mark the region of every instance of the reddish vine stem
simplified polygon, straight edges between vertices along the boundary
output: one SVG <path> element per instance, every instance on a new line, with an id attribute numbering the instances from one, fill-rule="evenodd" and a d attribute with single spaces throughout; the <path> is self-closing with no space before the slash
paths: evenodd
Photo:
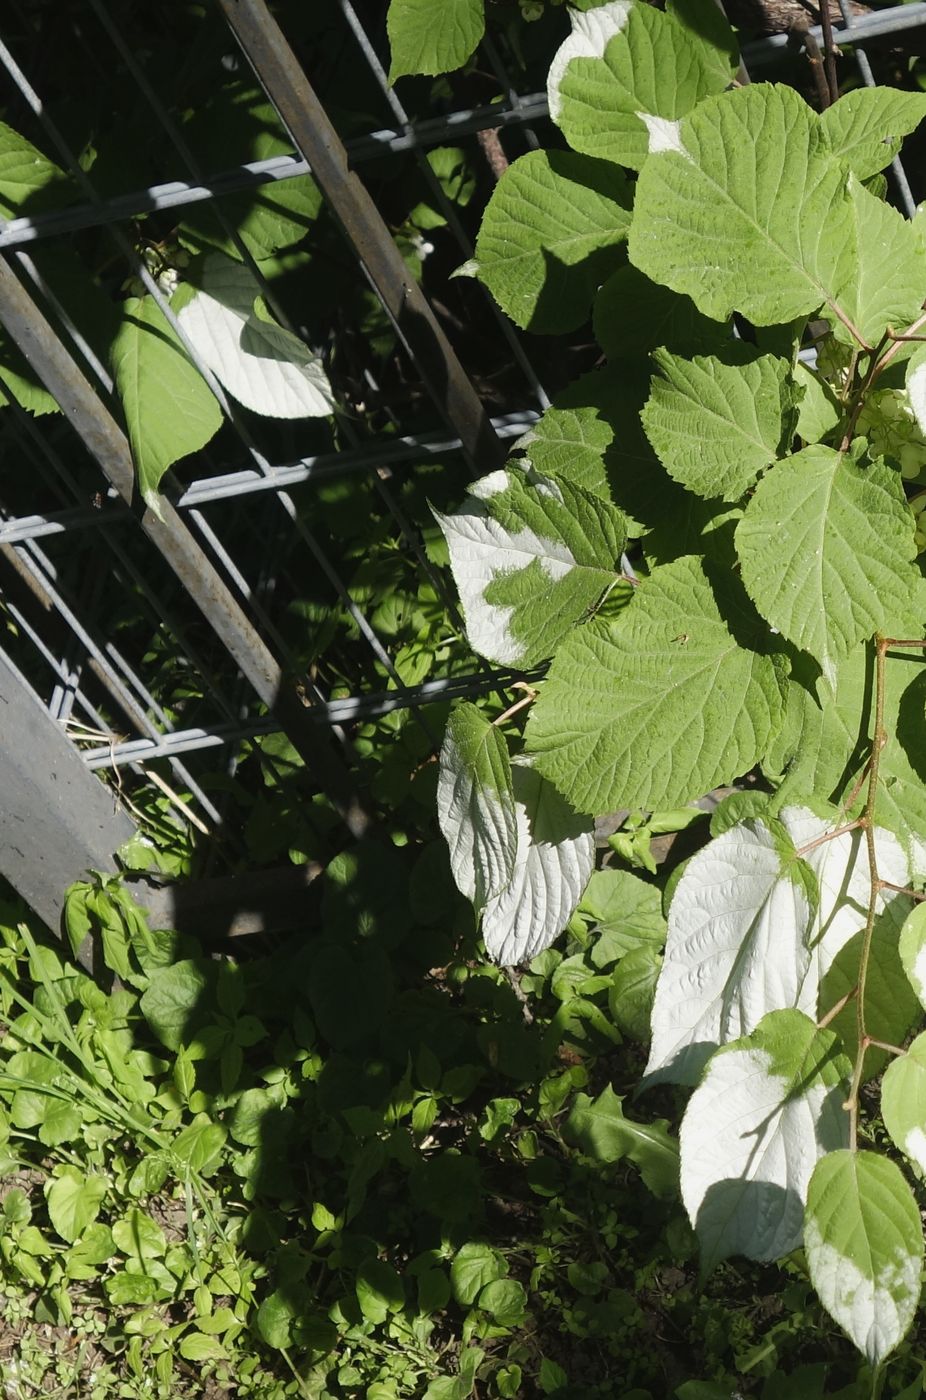
<path id="1" fill-rule="evenodd" d="M 888 881 L 878 880 L 879 890 L 886 890 L 898 893 L 910 898 L 915 901 L 926 901 L 926 892 L 917 891 L 909 887 L 896 885 Z"/>
<path id="2" fill-rule="evenodd" d="M 863 818 L 859 817 L 824 834 L 796 849 L 795 853 L 798 857 L 802 857 L 808 852 L 842 835 L 853 831 L 863 826 Z"/>
<path id="3" fill-rule="evenodd" d="M 865 990 L 880 887 L 877 869 L 874 817 L 881 754 L 888 737 L 884 728 L 885 660 L 890 640 L 876 635 L 875 712 L 867 796 L 860 822 L 864 828 L 869 862 L 870 892 L 859 965 L 856 1005 L 857 1051 L 854 1071 L 846 1106 L 850 1119 L 850 1148 L 854 1152 L 857 1148 L 859 1094 L 866 1051 L 871 1042 L 865 1025 Z"/>

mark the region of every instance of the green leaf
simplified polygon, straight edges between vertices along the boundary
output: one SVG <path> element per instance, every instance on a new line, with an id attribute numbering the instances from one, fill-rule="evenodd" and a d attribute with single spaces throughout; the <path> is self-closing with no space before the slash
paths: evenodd
<path id="1" fill-rule="evenodd" d="M 217 247 L 236 260 L 243 256 L 227 229 L 231 227 L 254 258 L 261 261 L 304 238 L 321 213 L 323 200 L 319 189 L 309 174 L 270 182 L 250 191 L 222 195 L 221 205 L 225 226 L 208 202 L 187 206 L 180 229 L 180 241 L 198 251 L 204 246 Z M 196 102 L 183 131 L 203 170 L 226 170 L 232 151 L 236 163 L 258 162 L 282 156 L 292 157 L 293 144 L 262 89 L 252 78 L 218 87 L 212 100 Z"/>
<path id="2" fill-rule="evenodd" d="M 77 191 L 72 180 L 56 165 L 45 157 L 41 152 L 11 127 L 0 122 L 0 213 L 5 219 L 14 218 L 23 213 L 27 204 L 30 216 L 42 210 L 73 202 L 77 197 Z"/>
<path id="3" fill-rule="evenodd" d="M 642 1042 L 649 1038 L 650 1018 L 661 961 L 657 951 L 649 944 L 627 952 L 615 968 L 608 998 L 609 1010 L 616 1026 L 622 1033 Z"/>
<path id="4" fill-rule="evenodd" d="M 65 1142 L 72 1142 L 81 1135 L 84 1119 L 77 1105 L 59 1100 L 48 1099 L 38 1133 L 40 1141 L 46 1146 L 53 1147 Z"/>
<path id="5" fill-rule="evenodd" d="M 520 158 L 508 168 L 497 185 L 485 211 L 476 244 L 476 273 L 504 310 L 520 327 L 536 332 L 563 332 L 577 328 L 586 320 L 595 290 L 616 265 L 630 221 L 631 192 L 625 176 L 610 163 L 567 152 L 535 151 Z"/>
<path id="6" fill-rule="evenodd" d="M 907 916 L 900 934 L 898 951 L 904 971 L 910 984 L 922 1007 L 926 1010 L 926 903 L 920 902 L 915 904 Z"/>
<path id="7" fill-rule="evenodd" d="M 592 822 L 573 811 L 556 789 L 522 761 L 511 766 L 517 830 L 515 862 L 510 879 L 505 888 L 487 902 L 482 914 L 482 932 L 488 954 L 505 967 L 528 961 L 547 948 L 568 924 L 594 866 L 595 850 Z"/>
<path id="8" fill-rule="evenodd" d="M 179 1354 L 187 1361 L 198 1362 L 228 1359 L 228 1353 L 221 1341 L 217 1337 L 194 1331 L 184 1334 L 179 1342 L 178 1347 Z"/>
<path id="9" fill-rule="evenodd" d="M 728 324 L 711 320 L 699 311 L 692 300 L 652 281 L 633 265 L 626 265 L 617 269 L 600 288 L 594 303 L 593 324 L 595 336 L 610 361 L 637 361 L 659 347 L 682 356 L 720 353 L 730 342 L 731 332 Z"/>
<path id="10" fill-rule="evenodd" d="M 666 926 L 659 889 L 628 871 L 610 868 L 596 871 L 589 879 L 577 911 L 597 925 L 597 937 L 590 949 L 590 958 L 596 968 L 606 968 L 618 959 L 642 946 L 660 950 L 665 942 Z"/>
<path id="11" fill-rule="evenodd" d="M 176 1051 L 195 1028 L 208 1018 L 209 1012 L 206 995 L 209 980 L 204 969 L 193 960 L 182 960 L 170 966 L 154 970 L 150 976 L 149 985 L 141 997 L 140 1008 L 153 1031 L 167 1048 Z"/>
<path id="12" fill-rule="evenodd" d="M 476 1305 L 489 1314 L 497 1325 L 505 1327 L 517 1327 L 523 1322 L 527 1304 L 527 1294 L 522 1284 L 512 1279 L 498 1279 L 487 1284 L 480 1293 Z"/>
<path id="13" fill-rule="evenodd" d="M 112 1226 L 112 1238 L 117 1248 L 128 1257 L 142 1260 L 162 1258 L 166 1249 L 166 1240 L 163 1230 L 151 1216 L 137 1208 L 133 1208 L 127 1215 Z"/>
<path id="14" fill-rule="evenodd" d="M 775 1010 L 764 1017 L 751 1035 L 722 1048 L 710 1059 L 702 1081 L 690 1099 L 680 1131 L 682 1197 L 701 1244 L 703 1272 L 708 1272 L 725 1257 L 738 1253 L 757 1260 L 777 1259 L 800 1245 L 807 1188 L 814 1164 L 825 1153 L 847 1145 L 849 1124 L 843 1104 L 853 1068 L 847 1057 L 836 1054 L 837 1038 L 797 1010 Z"/>
<path id="15" fill-rule="evenodd" d="M 779 454 L 794 432 L 788 362 L 767 354 L 740 365 L 712 357 L 697 357 L 689 361 L 660 350 L 653 357 L 664 378 L 654 378 L 650 397 L 642 415 L 646 434 L 670 476 L 701 497 L 738 501 L 759 475 Z"/>
<path id="16" fill-rule="evenodd" d="M 551 655 L 561 640 L 592 610 L 616 581 L 626 537 L 624 516 L 606 501 L 561 478 L 547 478 L 517 467 L 495 472 L 475 483 L 459 509 L 452 516 L 433 511 L 449 545 L 451 566 L 465 612 L 468 638 L 474 649 L 491 660 L 527 667 Z"/>
<path id="17" fill-rule="evenodd" d="M 888 327 L 903 328 L 915 320 L 921 309 L 926 262 L 914 227 L 902 214 L 868 191 L 852 175 L 848 184 L 852 235 L 858 256 L 857 267 L 850 267 L 834 285 L 835 303 L 870 345 L 876 344 Z M 848 328 L 837 316 L 833 321 L 834 335 L 853 346 L 857 343 Z"/>
<path id="18" fill-rule="evenodd" d="M 171 1149 L 176 1159 L 190 1167 L 195 1172 L 206 1176 L 217 1166 L 226 1140 L 227 1132 L 221 1124 L 210 1122 L 206 1114 L 202 1114 L 172 1140 Z"/>
<path id="19" fill-rule="evenodd" d="M 473 1242 L 463 1245 L 454 1257 L 451 1266 L 451 1283 L 454 1299 L 463 1306 L 470 1306 L 484 1287 L 494 1280 L 503 1278 L 507 1271 L 503 1258 L 487 1245 Z"/>
<path id="20" fill-rule="evenodd" d="M 47 1181 L 44 1188 L 51 1224 L 60 1237 L 69 1243 L 75 1242 L 96 1218 L 107 1191 L 107 1180 L 98 1174 L 85 1175 L 75 1167 L 67 1165 L 56 1168 L 55 1176 Z"/>
<path id="21" fill-rule="evenodd" d="M 759 484 L 736 531 L 736 545 L 746 588 L 762 615 L 788 639 L 818 659 L 830 684 L 834 684 L 837 666 L 855 644 L 883 627 L 896 600 L 915 588 L 913 518 L 906 504 L 900 476 L 881 462 L 863 468 L 849 456 L 816 444 L 779 463 Z"/>
<path id="22" fill-rule="evenodd" d="M 538 768 L 578 810 L 594 813 L 640 808 L 647 811 L 680 807 L 753 767 L 778 724 L 782 700 L 771 659 L 740 644 L 749 640 L 764 645 L 763 626 L 743 608 L 730 580 L 709 578 L 700 560 L 687 557 L 653 570 L 649 579 L 638 587 L 631 603 L 607 628 L 592 624 L 573 632 L 558 651 L 527 725 L 526 742 Z"/>
<path id="23" fill-rule="evenodd" d="M 419 74 L 434 76 L 462 67 L 482 39 L 485 25 L 483 0 L 442 0 L 436 5 L 430 0 L 390 0 L 387 16 L 387 29 L 392 55 L 388 82 L 393 83 L 401 76 Z"/>
<path id="24" fill-rule="evenodd" d="M 810 1277 L 824 1306 L 873 1366 L 878 1366 L 905 1336 L 917 1308 L 923 1259 L 923 1232 L 916 1200 L 897 1165 L 872 1152 L 841 1150 L 824 1156 L 817 1165 L 809 1186 L 805 1226 L 805 1248 Z"/>
<path id="25" fill-rule="evenodd" d="M 856 787 L 869 751 L 874 669 L 869 647 L 856 647 L 838 668 L 834 691 L 822 706 L 814 692 L 794 682 L 790 687 L 790 720 L 780 754 L 771 753 L 773 774 L 790 762 L 786 790 L 780 794 L 818 792 L 837 805 Z M 892 737 L 882 750 L 875 812 L 876 822 L 897 834 L 916 870 L 926 873 L 926 851 L 921 833 L 926 829 L 926 769 L 922 747 L 923 717 L 926 706 L 926 668 L 912 663 L 910 651 L 887 654 L 885 669 L 885 731 Z M 918 590 L 908 607 L 897 607 L 885 626 L 889 635 L 901 637 L 923 636 L 923 625 L 917 615 L 926 615 Z"/>
<path id="26" fill-rule="evenodd" d="M 798 361 L 791 372 L 799 401 L 796 433 L 807 444 L 816 443 L 833 432 L 839 424 L 842 410 L 833 388 L 802 361 Z"/>
<path id="27" fill-rule="evenodd" d="M 357 1272 L 356 1281 L 357 1300 L 364 1317 L 369 1321 L 377 1324 L 384 1322 L 390 1313 L 400 1311 L 405 1305 L 405 1292 L 402 1280 L 391 1265 L 377 1258 L 371 1258 L 364 1261 Z"/>
<path id="28" fill-rule="evenodd" d="M 437 799 L 438 821 L 450 850 L 451 867 L 457 886 L 480 912 L 488 900 L 505 889 L 514 870 L 517 842 L 515 806 L 507 744 L 499 728 L 490 724 L 475 705 L 461 701 L 450 714 L 440 757 Z"/>
<path id="29" fill-rule="evenodd" d="M 223 422 L 220 407 L 153 298 L 148 296 L 124 302 L 123 318 L 110 352 L 143 499 L 159 513 L 158 485 L 166 469 L 176 461 L 202 448 L 215 434 Z"/>
<path id="30" fill-rule="evenodd" d="M 926 1172 L 926 1032 L 917 1036 L 904 1054 L 892 1060 L 884 1074 L 881 1086 L 881 1108 L 885 1126 L 895 1144 L 922 1172 Z"/>
<path id="31" fill-rule="evenodd" d="M 533 427 L 519 439 L 516 445 L 525 451 L 524 465 L 545 476 L 562 477 L 588 491 L 608 499 L 610 498 L 603 457 L 614 436 L 612 427 L 601 418 L 593 405 L 581 402 L 581 391 L 577 394 L 575 385 L 558 396 Z"/>
<path id="32" fill-rule="evenodd" d="M 866 1030 L 872 1036 L 889 1044 L 900 1045 L 920 1015 L 919 1005 L 901 964 L 898 951 L 898 934 L 906 903 L 901 900 L 899 910 L 890 909 L 878 923 L 873 936 L 866 978 L 865 1002 Z M 861 952 L 864 941 L 861 918 L 857 920 L 858 932 L 840 949 L 821 982 L 819 1000 L 821 1014 L 833 1007 L 857 985 Z M 830 1025 L 841 1038 L 847 1054 L 854 1057 L 857 1052 L 857 1018 L 855 1005 L 845 1005 Z M 887 1053 L 873 1046 L 867 1051 L 864 1066 L 866 1080 L 879 1073 L 888 1057 Z"/>
<path id="33" fill-rule="evenodd" d="M 583 1092 L 577 1095 L 572 1109 L 562 1127 L 564 1137 L 585 1155 L 600 1162 L 611 1163 L 627 1158 L 637 1166 L 649 1190 L 660 1199 L 671 1199 L 678 1194 L 678 1145 L 668 1132 L 668 1123 L 661 1119 L 648 1124 L 633 1121 L 624 1115 L 622 1099 L 608 1086 L 594 1100 Z"/>
<path id="34" fill-rule="evenodd" d="M 796 93 L 785 87 L 755 84 L 706 100 L 680 122 L 679 149 L 668 149 L 646 161 L 638 181 L 629 244 L 630 260 L 651 278 L 689 296 L 705 315 L 725 321 L 735 309 L 760 326 L 779 324 L 836 304 L 836 288 L 849 285 L 858 268 L 846 169 L 832 156 L 816 115 Z"/>
<path id="35" fill-rule="evenodd" d="M 608 8 L 612 32 L 602 46 L 604 14 L 596 21 L 594 12 L 573 20 L 574 26 L 591 31 L 584 49 L 574 47 L 564 67 L 562 57 L 570 40 L 554 60 L 548 80 L 550 110 L 573 149 L 637 169 L 675 123 L 703 98 L 726 88 L 733 72 L 710 47 L 693 42 L 693 32 L 671 12 L 664 13 L 638 3 Z"/>
<path id="36" fill-rule="evenodd" d="M 835 154 L 846 163 L 860 181 L 885 168 L 899 151 L 904 137 L 915 129 L 926 115 L 926 95 L 887 88 L 860 87 L 849 92 L 822 113 L 821 122 Z"/>

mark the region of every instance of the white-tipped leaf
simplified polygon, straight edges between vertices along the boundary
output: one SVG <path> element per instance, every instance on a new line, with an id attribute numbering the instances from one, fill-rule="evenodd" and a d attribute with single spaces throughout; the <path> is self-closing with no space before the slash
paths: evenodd
<path id="1" fill-rule="evenodd" d="M 563 77 L 570 62 L 577 58 L 602 58 L 610 39 L 624 27 L 635 0 L 608 0 L 608 3 L 586 11 L 568 9 L 572 31 L 569 37 L 562 43 L 554 56 L 548 73 L 547 92 L 550 118 L 558 123 L 562 103 L 560 89 Z"/>
<path id="2" fill-rule="evenodd" d="M 794 1007 L 814 1016 L 816 999 L 807 934 L 814 912 L 813 883 L 783 831 L 756 820 L 733 827 L 702 849 L 690 861 L 671 901 L 664 965 L 657 986 L 652 1018 L 652 1046 L 645 1074 L 648 1084 L 662 1081 L 695 1084 L 707 1060 L 718 1046 L 750 1033 L 771 1010 Z"/>
<path id="3" fill-rule="evenodd" d="M 917 1307 L 923 1258 L 923 1235 L 919 1211 L 912 1192 L 899 1168 L 886 1158 L 870 1151 L 843 1150 L 825 1155 L 816 1166 L 808 1191 L 804 1238 L 807 1262 L 812 1282 L 824 1306 L 873 1366 L 878 1366 L 906 1335 Z"/>
<path id="4" fill-rule="evenodd" d="M 241 404 L 260 415 L 289 419 L 330 415 L 335 401 L 322 363 L 305 343 L 261 313 L 260 288 L 248 268 L 217 252 L 204 258 L 198 290 L 179 310 L 178 321 L 200 360 Z"/>
<path id="5" fill-rule="evenodd" d="M 503 734 L 486 720 L 476 706 L 463 701 L 450 714 L 440 758 L 437 798 L 438 822 L 449 848 L 452 873 L 457 886 L 478 910 L 507 886 L 514 869 L 517 838 L 514 795 L 507 747 Z"/>
<path id="6" fill-rule="evenodd" d="M 751 1035 L 717 1051 L 708 1065 L 702 1082 L 691 1097 L 680 1132 L 682 1197 L 701 1245 L 704 1272 L 734 1253 L 763 1261 L 777 1258 L 800 1245 L 807 1188 L 816 1161 L 825 1153 L 848 1143 L 848 1117 L 842 1107 L 852 1066 L 846 1057 L 833 1054 L 838 1039 L 796 1010 L 770 1012 Z"/>
<path id="7" fill-rule="evenodd" d="M 505 966 L 528 961 L 553 943 L 571 918 L 593 869 L 595 849 L 591 819 L 577 815 L 548 783 L 531 767 L 518 762 L 511 764 L 517 823 L 517 850 L 513 872 L 507 887 L 486 905 L 483 913 L 482 932 L 487 951 L 494 960 Z"/>
<path id="8" fill-rule="evenodd" d="M 884 1123 L 894 1143 L 922 1172 L 926 1174 L 926 1033 L 919 1035 L 908 1048 L 905 1054 L 894 1059 L 884 1073 L 881 1091 L 881 1104 Z"/>
<path id="9" fill-rule="evenodd" d="M 926 1009 L 926 903 L 919 902 L 908 914 L 900 934 L 899 953 L 902 965 L 913 990 L 922 1006 Z"/>
<path id="10" fill-rule="evenodd" d="M 434 512 L 448 542 L 451 566 L 464 609 L 469 642 L 476 651 L 496 662 L 525 666 L 549 657 L 559 642 L 589 612 L 615 582 L 625 538 L 623 515 L 605 500 L 565 480 L 515 468 L 493 472 L 474 484 L 460 508 L 452 516 Z"/>

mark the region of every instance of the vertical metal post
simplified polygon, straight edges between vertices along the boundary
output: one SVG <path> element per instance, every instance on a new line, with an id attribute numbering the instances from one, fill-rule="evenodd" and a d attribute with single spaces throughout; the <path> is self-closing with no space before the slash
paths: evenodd
<path id="1" fill-rule="evenodd" d="M 382 217 L 357 175 L 350 168 L 344 147 L 286 39 L 263 0 L 217 0 L 257 76 L 356 251 L 440 413 L 457 434 L 471 466 L 479 475 L 500 465 L 505 452 L 472 385 L 419 286 L 405 264 Z"/>
<path id="2" fill-rule="evenodd" d="M 369 820 L 346 767 L 334 753 L 327 735 L 321 737 L 293 684 L 284 678 L 280 664 L 255 629 L 170 502 L 163 499 L 159 515 L 148 508 L 138 511 L 141 527 L 179 579 L 260 699 L 274 712 L 320 786 L 336 806 L 352 833 L 359 835 L 366 830 Z M 128 440 L 17 278 L 6 259 L 0 256 L 0 321 L 39 376 L 121 497 L 132 506 L 138 505 L 133 464 Z"/>

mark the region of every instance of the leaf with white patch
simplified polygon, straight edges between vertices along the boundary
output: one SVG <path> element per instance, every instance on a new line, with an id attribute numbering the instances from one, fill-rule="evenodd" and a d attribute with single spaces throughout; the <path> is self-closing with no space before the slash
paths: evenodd
<path id="1" fill-rule="evenodd" d="M 706 96 L 723 91 L 733 74 L 728 62 L 719 61 L 715 49 L 692 42 L 692 30 L 670 11 L 662 12 L 646 4 L 634 4 L 626 8 L 609 7 L 610 37 L 603 21 L 592 34 L 573 35 L 563 47 L 567 52 L 565 64 L 557 54 L 548 83 L 552 114 L 575 150 L 639 170 L 648 154 L 681 149 L 677 121 Z"/>
<path id="2" fill-rule="evenodd" d="M 567 11 L 571 26 L 571 34 L 560 46 L 551 62 L 547 80 L 547 95 L 550 119 L 559 124 L 562 103 L 560 90 L 563 77 L 572 60 L 578 58 L 602 58 L 609 42 L 624 27 L 635 0 L 609 0 L 604 4 L 583 12 L 571 7 Z"/>
<path id="3" fill-rule="evenodd" d="M 511 767 L 517 824 L 517 849 L 513 872 L 507 887 L 487 904 L 483 912 L 482 933 L 489 956 L 505 966 L 529 961 L 553 942 L 567 924 L 577 905 L 594 866 L 595 849 L 592 822 L 576 814 L 556 791 L 532 768 L 516 761 Z"/>
<path id="4" fill-rule="evenodd" d="M 926 345 L 921 345 L 913 353 L 908 362 L 905 386 L 914 415 L 921 432 L 926 434 Z"/>
<path id="5" fill-rule="evenodd" d="M 712 356 L 685 359 L 661 349 L 653 357 L 663 377 L 655 378 L 642 417 L 646 434 L 670 476 L 701 497 L 738 501 L 765 468 L 775 460 L 793 432 L 792 396 L 789 362 L 767 354 L 737 364 Z"/>
<path id="6" fill-rule="evenodd" d="M 499 729 L 488 722 L 473 703 L 462 702 L 451 711 L 441 752 L 437 794 L 438 822 L 449 848 L 451 868 L 457 886 L 479 912 L 488 900 L 506 888 L 514 870 L 517 840 L 515 804 L 507 744 Z"/>
<path id="7" fill-rule="evenodd" d="M 706 1273 L 724 1258 L 737 1253 L 756 1260 L 776 1259 L 800 1245 L 807 1188 L 816 1162 L 825 1153 L 848 1145 L 848 1116 L 842 1106 L 851 1073 L 851 1061 L 836 1053 L 837 1038 L 797 1010 L 776 1010 L 765 1016 L 753 1033 L 721 1049 L 710 1059 L 703 1080 L 691 1097 L 680 1130 L 682 1197 L 701 1244 L 702 1271 Z"/>
<path id="8" fill-rule="evenodd" d="M 690 860 L 672 898 L 663 967 L 657 986 L 652 1016 L 652 1044 L 644 1078 L 647 1085 L 664 1081 L 696 1084 L 706 1062 L 718 1047 L 753 1031 L 771 1010 L 796 1007 L 812 1016 L 817 1005 L 807 935 L 816 906 L 813 882 L 783 830 L 758 820 L 735 826 L 711 842 Z"/>
<path id="9" fill-rule="evenodd" d="M 504 172 L 487 204 L 476 243 L 475 273 L 503 309 L 521 327 L 537 332 L 563 332 L 577 328 L 586 320 L 595 291 L 617 265 L 631 219 L 632 192 L 624 174 L 611 163 L 566 151 L 533 151 L 521 157 Z"/>
<path id="10" fill-rule="evenodd" d="M 777 464 L 760 482 L 735 532 L 744 585 L 761 614 L 789 640 L 818 659 L 831 686 L 838 666 L 854 645 L 883 627 L 896 598 L 911 594 L 916 586 L 914 526 L 898 473 L 879 462 L 863 468 L 850 455 L 816 444 Z"/>
<path id="11" fill-rule="evenodd" d="M 810 867 L 817 882 L 819 901 L 809 933 L 814 959 L 814 976 L 818 983 L 829 971 L 840 952 L 865 926 L 870 895 L 870 870 L 867 841 L 861 828 L 822 840 L 834 826 L 805 807 L 794 805 L 781 809 L 779 818 L 805 863 Z M 907 858 L 895 834 L 876 826 L 873 834 L 879 878 L 895 885 L 905 886 L 910 876 Z M 876 910 L 876 930 L 895 931 L 909 908 L 908 900 L 894 891 L 883 890 L 878 894 Z M 822 1013 L 829 1009 L 822 1005 L 818 1010 Z"/>
<path id="12" fill-rule="evenodd" d="M 923 1251 L 922 1226 L 915 1198 L 898 1166 L 874 1152 L 842 1150 L 826 1154 L 816 1166 L 809 1185 L 804 1234 L 806 1257 L 811 1280 L 824 1306 L 874 1368 L 879 1365 L 904 1337 L 913 1319 L 919 1298 Z"/>
<path id="13" fill-rule="evenodd" d="M 329 381 L 319 358 L 300 339 L 267 318 L 261 304 L 260 289 L 249 269 L 218 252 L 203 258 L 196 291 L 182 304 L 177 320 L 199 359 L 240 403 L 258 414 L 286 419 L 325 416 L 333 411 L 334 401 Z"/>
<path id="14" fill-rule="evenodd" d="M 887 88 L 861 87 L 847 93 L 823 112 L 820 119 L 835 154 L 844 161 L 861 181 L 885 168 L 899 151 L 903 137 L 912 132 L 926 116 L 926 95 Z"/>
<path id="15" fill-rule="evenodd" d="M 894 1059 L 884 1074 L 881 1087 L 881 1106 L 885 1126 L 895 1144 L 922 1172 L 926 1174 L 926 1033 L 919 1035 L 907 1049 L 905 1054 Z"/>
<path id="16" fill-rule="evenodd" d="M 221 427 L 222 415 L 216 399 L 190 359 L 175 332 L 152 297 L 132 298 L 123 303 L 123 317 L 110 351 L 117 389 L 120 394 L 139 484 L 145 502 L 159 515 L 160 511 L 158 488 L 162 475 L 174 462 L 203 447 Z"/>
<path id="17" fill-rule="evenodd" d="M 433 511 L 449 545 L 451 567 L 465 613 L 468 639 L 475 651 L 496 662 L 527 667 L 551 655 L 563 638 L 592 610 L 615 581 L 626 537 L 624 518 L 609 502 L 567 481 L 516 468 L 494 472 L 474 484 L 460 508 L 452 516 Z"/>
<path id="18" fill-rule="evenodd" d="M 917 902 L 909 913 L 901 931 L 899 943 L 899 955 L 906 975 L 922 1007 L 926 1010 L 926 902 Z"/>
<path id="19" fill-rule="evenodd" d="M 781 712 L 781 695 L 773 659 L 764 653 L 772 639 L 732 580 L 693 557 L 683 557 L 654 570 L 607 629 L 595 623 L 572 632 L 559 648 L 527 725 L 526 742 L 540 769 L 577 809 L 595 814 L 623 809 L 664 810 L 679 808 L 753 767 L 777 728 Z"/>
<path id="20" fill-rule="evenodd" d="M 781 86 L 755 84 L 703 100 L 680 123 L 680 150 L 667 150 L 646 160 L 637 184 L 628 248 L 631 261 L 652 279 L 690 297 L 704 314 L 723 322 L 735 309 L 760 326 L 781 324 L 809 314 L 822 305 L 846 314 L 838 304 L 838 289 L 851 288 L 860 265 L 846 168 L 833 157 L 817 117 L 796 92 Z"/>

